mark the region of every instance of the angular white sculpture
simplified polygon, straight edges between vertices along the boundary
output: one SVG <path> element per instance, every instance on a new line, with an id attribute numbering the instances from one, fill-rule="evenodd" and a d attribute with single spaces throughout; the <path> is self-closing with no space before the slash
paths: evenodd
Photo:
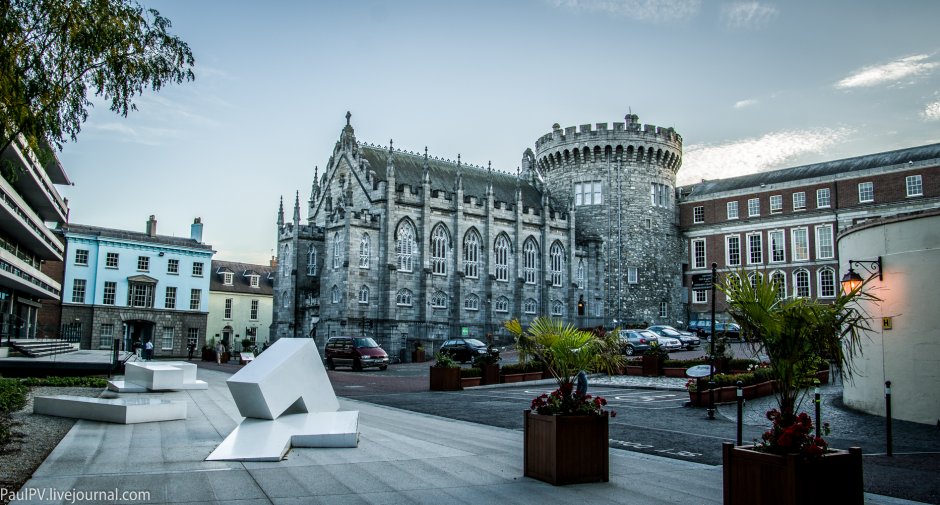
<path id="1" fill-rule="evenodd" d="M 108 389 L 119 393 L 175 390 L 201 390 L 208 389 L 208 383 L 196 379 L 197 366 L 192 363 L 172 361 L 164 362 L 129 362 L 125 364 L 125 377 L 123 381 L 113 380 L 108 382 Z"/>
<path id="2" fill-rule="evenodd" d="M 185 419 L 187 415 L 187 406 L 185 401 L 173 401 L 149 398 L 124 398 L 110 399 L 74 396 L 70 395 L 58 395 L 54 396 L 38 396 L 34 398 L 33 413 L 123 424 L 128 424 Z"/>
<path id="3" fill-rule="evenodd" d="M 358 447 L 358 411 L 338 412 L 339 404 L 315 344 L 311 339 L 281 339 L 226 381 L 241 415 L 247 418 L 209 455 L 208 460 L 249 461 L 280 461 L 291 447 Z"/>

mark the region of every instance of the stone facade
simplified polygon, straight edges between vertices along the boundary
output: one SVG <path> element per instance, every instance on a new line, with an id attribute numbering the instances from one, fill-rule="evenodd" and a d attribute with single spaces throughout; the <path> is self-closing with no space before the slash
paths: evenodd
<path id="1" fill-rule="evenodd" d="M 553 131 L 523 153 L 522 169 L 515 175 L 454 161 L 358 142 L 349 117 L 323 173 L 315 175 L 304 223 L 298 194 L 291 223 L 285 220 L 283 201 L 278 216 L 278 269 L 275 279 L 272 337 L 314 337 L 321 347 L 329 335 L 351 334 L 372 336 L 395 357 L 419 341 L 432 353 L 442 340 L 458 336 L 508 338 L 501 323 L 517 317 L 524 325 L 539 315 L 553 315 L 579 327 L 644 322 L 676 323 L 682 302 L 676 297 L 681 283 L 681 244 L 677 235 L 677 209 L 674 196 L 675 174 L 681 163 L 681 138 L 673 130 L 639 125 L 636 115 L 608 130 L 606 124 Z M 591 205 L 574 192 L 584 192 L 585 182 L 591 182 Z M 594 204 L 595 180 L 599 203 Z"/>

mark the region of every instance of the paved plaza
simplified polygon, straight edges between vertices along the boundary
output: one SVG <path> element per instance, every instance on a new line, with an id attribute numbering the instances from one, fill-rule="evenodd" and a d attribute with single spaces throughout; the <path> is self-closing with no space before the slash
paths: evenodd
<path id="1" fill-rule="evenodd" d="M 292 449 L 281 463 L 206 462 L 205 458 L 242 420 L 225 383 L 230 373 L 200 367 L 199 378 L 210 384 L 207 390 L 149 393 L 140 396 L 187 401 L 188 419 L 126 426 L 79 420 L 19 493 L 25 498 L 13 503 L 70 503 L 68 496 L 49 500 L 51 492 L 144 492 L 125 499 L 101 499 L 97 503 L 251 504 L 456 503 L 550 503 L 711 504 L 721 503 L 721 467 L 622 450 L 610 450 L 610 482 L 556 487 L 522 476 L 522 432 L 402 410 L 349 399 L 341 399 L 341 409 L 361 411 L 359 448 L 342 449 Z M 913 502 L 866 494 L 866 504 L 909 504 Z"/>

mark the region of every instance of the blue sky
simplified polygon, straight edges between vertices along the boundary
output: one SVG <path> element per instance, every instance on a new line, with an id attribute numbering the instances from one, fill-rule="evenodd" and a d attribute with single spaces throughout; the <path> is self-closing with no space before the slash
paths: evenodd
<path id="1" fill-rule="evenodd" d="M 679 184 L 940 142 L 940 1 L 812 1 L 762 2 L 678 0 L 535 0 L 452 2 L 424 1 L 302 1 L 143 0 L 173 22 L 173 32 L 189 43 L 196 59 L 196 81 L 146 94 L 137 101 L 139 110 L 122 119 L 102 105 L 93 110 L 76 143 L 67 143 L 59 157 L 76 185 L 61 190 L 69 198 L 72 222 L 142 231 L 149 215 L 156 215 L 160 234 L 187 236 L 194 216 L 205 222 L 204 238 L 223 260 L 266 263 L 274 247 L 278 199 L 283 195 L 289 219 L 296 191 L 300 191 L 304 218 L 315 166 L 324 167 L 350 110 L 358 140 L 419 152 L 427 145 L 430 154 L 514 172 L 525 150 L 557 122 L 562 126 L 621 121 L 631 109 L 643 123 L 674 127 L 684 138 L 684 161 L 678 175 Z"/>

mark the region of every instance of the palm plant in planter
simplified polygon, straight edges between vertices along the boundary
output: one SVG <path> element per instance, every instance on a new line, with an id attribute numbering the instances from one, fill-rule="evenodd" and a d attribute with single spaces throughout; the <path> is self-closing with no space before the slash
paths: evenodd
<path id="1" fill-rule="evenodd" d="M 608 417 L 616 414 L 605 410 L 606 400 L 600 397 L 593 397 L 580 388 L 575 388 L 576 377 L 582 370 L 618 370 L 622 360 L 617 337 L 603 338 L 550 318 L 536 318 L 525 331 L 517 320 L 507 321 L 504 326 L 514 335 L 519 349 L 541 361 L 558 384 L 558 389 L 549 395 L 544 394 L 532 400 L 531 409 L 525 411 L 524 438 L 524 475 L 558 485 L 576 483 L 608 481 Z"/>
<path id="2" fill-rule="evenodd" d="M 831 304 L 800 298 L 781 298 L 776 284 L 756 274 L 751 282 L 740 282 L 748 277 L 744 271 L 737 276 L 728 275 L 719 287 L 729 298 L 729 314 L 741 326 L 742 335 L 752 346 L 755 353 L 769 356 L 778 406 L 766 414 L 773 425 L 760 442 L 748 447 L 723 446 L 725 505 L 743 503 L 787 504 L 844 503 L 862 504 L 863 499 L 861 450 L 856 447 L 847 452 L 832 450 L 818 432 L 813 436 L 813 424 L 808 414 L 798 412 L 807 387 L 813 384 L 819 356 L 827 357 L 839 365 L 847 375 L 851 375 L 853 358 L 860 352 L 860 334 L 870 328 L 868 316 L 858 308 L 857 301 L 862 298 L 872 300 L 876 298 L 862 291 L 863 285 L 846 294 L 840 293 Z"/>
<path id="3" fill-rule="evenodd" d="M 435 391 L 450 391 L 462 389 L 461 380 L 461 368 L 450 356 L 442 353 L 435 354 L 435 363 L 430 368 L 430 390 Z"/>

